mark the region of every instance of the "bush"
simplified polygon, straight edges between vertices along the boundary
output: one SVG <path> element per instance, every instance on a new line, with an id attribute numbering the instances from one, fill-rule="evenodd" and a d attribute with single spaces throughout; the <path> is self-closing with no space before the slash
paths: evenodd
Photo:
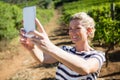
<path id="1" fill-rule="evenodd" d="M 53 13 L 54 9 L 42 9 L 38 7 L 37 10 L 36 14 L 38 15 L 36 15 L 38 19 L 39 19 L 42 24 L 43 25 L 44 25 L 49 22 L 52 17 L 53 17 Z"/>
<path id="2" fill-rule="evenodd" d="M 120 43 L 120 37 L 119 39 L 120 35 L 119 36 L 120 32 L 120 26 L 119 28 L 120 24 L 118 15 L 119 17 L 120 15 L 119 10 L 120 12 L 120 7 L 118 7 L 118 3 L 116 7 L 115 5 L 115 9 L 116 9 L 114 13 L 115 13 L 115 17 L 113 21 L 112 18 L 110 8 L 109 6 L 105 6 L 95 9 L 94 9 L 90 11 L 89 12 L 90 15 L 95 19 L 96 23 L 96 31 L 97 29 L 94 40 L 98 40 L 99 42 L 99 44 L 103 44 L 105 45 L 112 46 L 114 47 L 115 45 Z"/>
<path id="3" fill-rule="evenodd" d="M 10 5 L 6 3 L 0 2 L 1 7 L 0 8 L 0 19 L 1 17 L 0 22 L 0 39 L 4 39 L 3 38 L 7 39 L 11 39 L 17 35 L 18 35 L 18 33 L 17 29 L 21 28 L 20 27 L 20 23 L 22 19 L 21 10 L 21 9 L 14 5 Z"/>

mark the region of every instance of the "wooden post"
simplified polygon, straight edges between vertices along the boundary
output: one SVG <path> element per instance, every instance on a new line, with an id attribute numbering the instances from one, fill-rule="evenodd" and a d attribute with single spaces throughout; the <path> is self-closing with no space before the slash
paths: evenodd
<path id="1" fill-rule="evenodd" d="M 116 19 L 115 18 L 114 11 L 115 13 L 115 5 L 112 0 L 110 7 L 112 20 Z"/>

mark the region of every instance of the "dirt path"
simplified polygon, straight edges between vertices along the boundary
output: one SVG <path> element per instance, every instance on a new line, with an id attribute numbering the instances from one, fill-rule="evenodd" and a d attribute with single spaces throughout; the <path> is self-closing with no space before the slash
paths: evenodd
<path id="1" fill-rule="evenodd" d="M 61 15 L 59 11 L 57 10 L 55 10 L 54 13 L 54 15 L 48 24 L 44 26 L 45 31 L 47 32 L 48 36 L 50 36 L 54 35 L 55 28 L 56 30 L 59 26 L 60 27 L 58 23 L 57 23 L 59 19 L 59 18 Z"/>
<path id="2" fill-rule="evenodd" d="M 43 67 L 38 69 L 39 68 L 33 69 L 32 69 L 28 67 L 32 66 L 32 68 L 35 66 L 33 65 L 38 66 L 40 65 L 36 64 L 34 60 L 28 52 L 19 45 L 18 55 L 19 54 L 20 55 L 15 56 L 11 59 L 7 60 L 2 60 L 0 66 L 0 80 L 8 80 L 11 76 L 15 77 L 10 79 L 13 80 L 15 79 L 13 78 L 17 77 L 15 76 L 19 74 L 20 75 L 25 77 L 20 77 L 21 79 L 22 80 L 26 79 L 27 80 L 30 78 L 26 78 L 25 75 L 22 75 L 29 71 L 26 69 L 29 69 L 32 74 L 32 75 L 36 75 L 38 76 L 37 72 L 38 74 L 39 72 L 39 79 L 42 78 L 40 79 L 47 77 L 45 78 L 49 77 L 48 74 L 52 76 L 53 77 L 55 73 L 55 69 L 53 68 L 47 68 L 47 69 Z M 60 27 L 57 23 L 57 21 L 60 16 L 59 12 L 56 10 L 55 9 L 54 15 L 50 22 L 44 27 L 46 31 L 47 32 L 49 37 L 54 36 L 54 30 L 59 27 Z M 32 80 L 37 80 L 37 76 L 35 79 L 29 79 Z M 55 44 L 55 40 L 56 39 L 52 40 Z M 52 73 L 52 74 L 48 71 L 53 70 L 51 71 Z M 18 76 L 15 80 L 19 78 Z M 28 74 L 29 75 L 30 77 L 29 73 L 26 74 Z"/>
<path id="3" fill-rule="evenodd" d="M 17 73 L 15 72 L 21 69 L 24 68 L 23 63 L 26 59 L 26 55 L 27 57 L 26 53 L 25 55 L 21 54 L 22 53 L 21 51 L 20 55 L 15 56 L 11 59 L 1 61 L 2 63 L 0 67 L 0 80 L 6 80 L 7 79 L 15 73 Z"/>

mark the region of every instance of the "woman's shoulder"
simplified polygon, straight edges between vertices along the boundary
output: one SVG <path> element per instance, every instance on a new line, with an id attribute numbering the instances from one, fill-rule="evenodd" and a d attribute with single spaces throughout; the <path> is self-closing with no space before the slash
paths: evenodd
<path id="1" fill-rule="evenodd" d="M 105 52 L 99 50 L 95 50 L 90 53 L 92 54 L 91 57 L 95 57 L 100 59 L 101 58 L 103 62 L 106 61 L 105 56 Z"/>
<path id="2" fill-rule="evenodd" d="M 92 54 L 95 54 L 98 55 L 96 54 L 101 55 L 105 55 L 105 52 L 103 51 L 98 50 L 94 50 L 93 49 Z"/>

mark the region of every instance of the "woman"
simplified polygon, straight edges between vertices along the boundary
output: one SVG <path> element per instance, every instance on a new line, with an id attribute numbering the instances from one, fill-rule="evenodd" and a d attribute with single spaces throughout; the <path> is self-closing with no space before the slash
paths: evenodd
<path id="1" fill-rule="evenodd" d="M 81 13 L 74 14 L 71 18 L 69 25 L 69 35 L 72 41 L 75 45 L 73 47 L 71 46 L 64 46 L 61 48 L 60 48 L 56 46 L 51 42 L 42 26 L 38 20 L 37 18 L 36 20 L 36 24 L 38 27 L 38 31 L 33 31 L 28 33 L 31 34 L 33 34 L 35 36 L 29 39 L 28 39 L 24 37 L 24 30 L 21 30 L 21 42 L 35 57 L 40 63 L 54 63 L 58 61 L 60 62 L 57 69 L 56 74 L 56 79 L 59 80 L 96 80 L 100 71 L 101 67 L 105 60 L 105 57 L 103 52 L 95 50 L 89 45 L 90 40 L 94 37 L 95 27 L 94 29 L 95 24 L 93 19 L 85 13 L 83 12 L 79 12 Z"/>

